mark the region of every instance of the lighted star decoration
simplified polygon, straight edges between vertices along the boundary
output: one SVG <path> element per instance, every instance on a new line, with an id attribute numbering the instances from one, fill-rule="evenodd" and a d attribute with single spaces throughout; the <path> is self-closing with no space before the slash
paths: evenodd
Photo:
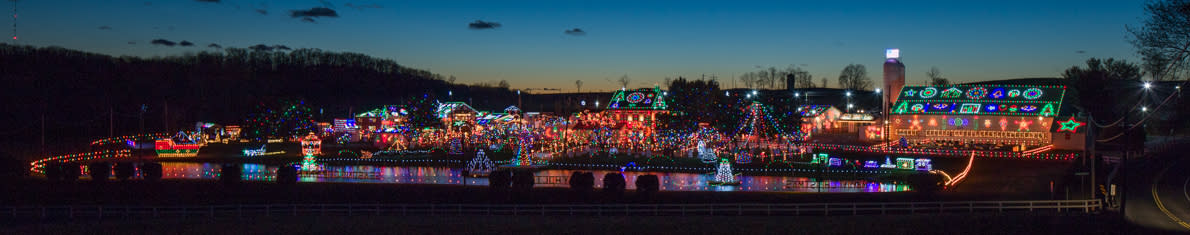
<path id="1" fill-rule="evenodd" d="M 1061 124 L 1059 131 L 1067 131 L 1067 130 L 1073 133 L 1077 133 L 1077 128 L 1085 124 L 1080 122 L 1079 122 L 1074 119 L 1074 117 L 1072 117 L 1068 120 L 1063 122 L 1059 122 L 1059 124 Z"/>
<path id="2" fill-rule="evenodd" d="M 910 90 L 905 91 L 905 95 L 909 97 L 911 97 L 915 95 L 916 91 L 913 89 L 908 89 Z"/>

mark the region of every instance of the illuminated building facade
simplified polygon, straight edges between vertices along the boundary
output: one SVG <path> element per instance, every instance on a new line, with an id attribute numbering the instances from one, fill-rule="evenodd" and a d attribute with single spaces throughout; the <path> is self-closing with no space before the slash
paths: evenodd
<path id="1" fill-rule="evenodd" d="M 798 111 L 802 118 L 802 131 L 805 133 L 817 133 L 829 131 L 836 127 L 836 122 L 843 113 L 838 109 L 829 105 L 804 105 L 797 108 Z"/>
<path id="2" fill-rule="evenodd" d="M 621 90 L 614 93 L 612 98 L 602 116 L 606 119 L 613 123 L 615 127 L 625 130 L 653 130 L 656 126 L 656 118 L 658 114 L 668 113 L 668 109 L 665 98 L 665 93 L 656 86 L 653 88 L 645 88 L 630 90 Z"/>
<path id="3" fill-rule="evenodd" d="M 891 136 L 897 139 L 904 138 L 910 143 L 917 143 L 946 141 L 968 143 L 989 144 L 1017 151 L 1053 144 L 1054 132 L 1053 126 L 1064 119 L 1059 117 L 1066 88 L 1060 85 L 969 84 L 965 85 L 939 86 L 906 86 L 901 89 L 896 100 L 889 113 Z"/>

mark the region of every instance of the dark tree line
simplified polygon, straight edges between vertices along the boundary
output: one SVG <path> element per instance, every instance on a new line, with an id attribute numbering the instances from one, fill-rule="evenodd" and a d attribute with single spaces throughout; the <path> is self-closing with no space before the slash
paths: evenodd
<path id="1" fill-rule="evenodd" d="M 316 49 L 298 49 L 286 52 L 230 48 L 222 52 L 187 53 L 181 56 L 145 58 L 112 56 L 54 47 L 41 48 L 0 44 L 0 87 L 4 87 L 2 103 L 8 113 L 0 117 L 9 127 L 0 130 L 1 151 L 27 154 L 39 145 L 41 137 L 41 120 L 44 113 L 47 145 L 62 142 L 82 142 L 93 138 L 136 133 L 144 126 L 145 132 L 192 129 L 195 121 L 237 124 L 244 121 L 259 103 L 288 99 L 301 99 L 311 106 L 315 120 L 323 121 L 361 112 L 384 105 L 409 103 L 409 99 L 422 98 L 436 100 L 473 101 L 472 105 L 479 109 L 498 110 L 516 102 L 517 95 L 505 87 L 472 86 L 449 83 L 442 75 L 402 66 L 394 61 L 355 53 L 329 52 Z M 526 106 L 539 106 L 525 96 Z"/>

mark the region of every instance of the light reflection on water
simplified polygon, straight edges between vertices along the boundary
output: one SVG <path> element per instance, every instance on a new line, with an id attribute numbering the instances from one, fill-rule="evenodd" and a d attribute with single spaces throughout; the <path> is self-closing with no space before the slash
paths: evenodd
<path id="1" fill-rule="evenodd" d="M 737 176 L 740 186 L 718 186 L 708 185 L 707 181 L 713 178 L 713 174 L 680 173 L 668 172 L 624 172 L 628 189 L 635 189 L 635 179 L 641 175 L 650 174 L 657 175 L 661 183 L 660 190 L 669 191 L 769 191 L 792 192 L 891 192 L 910 191 L 909 187 L 906 183 L 879 182 L 864 180 L 826 180 L 819 182 L 812 178 L 785 176 Z M 340 166 L 326 165 L 321 172 L 299 174 L 299 182 L 380 183 L 445 184 L 488 185 L 487 178 L 464 177 L 460 169 L 444 167 L 410 166 L 372 166 L 366 165 Z M 184 179 L 217 179 L 221 168 L 220 164 L 204 163 L 184 163 L 171 162 L 163 164 L 163 178 Z M 243 164 L 243 179 L 255 181 L 273 181 L 278 166 L 268 166 L 260 164 Z M 574 170 L 553 170 L 541 170 L 534 174 L 540 178 L 560 177 L 560 183 L 550 184 L 537 183 L 534 187 L 569 187 L 566 181 Z M 596 188 L 601 188 L 604 174 L 615 172 L 604 170 L 581 170 L 594 173 Z"/>

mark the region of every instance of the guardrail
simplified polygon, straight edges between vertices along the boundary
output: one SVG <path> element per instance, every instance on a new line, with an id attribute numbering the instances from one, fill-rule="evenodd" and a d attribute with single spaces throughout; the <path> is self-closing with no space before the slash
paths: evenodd
<path id="1" fill-rule="evenodd" d="M 14 219 L 29 218 L 79 218 L 172 217 L 207 217 L 212 218 L 254 216 L 361 216 L 365 215 L 386 216 L 429 215 L 584 215 L 607 216 L 675 216 L 698 215 L 722 216 L 765 215 L 794 216 L 807 215 L 860 215 L 953 213 L 1047 211 L 1054 212 L 1076 212 L 1089 213 L 1101 210 L 1100 200 L 1052 200 L 1048 201 L 984 201 L 936 202 L 845 203 L 752 204 L 262 204 L 205 205 L 185 206 L 20 206 L 0 207 L 0 217 L 9 216 Z"/>

